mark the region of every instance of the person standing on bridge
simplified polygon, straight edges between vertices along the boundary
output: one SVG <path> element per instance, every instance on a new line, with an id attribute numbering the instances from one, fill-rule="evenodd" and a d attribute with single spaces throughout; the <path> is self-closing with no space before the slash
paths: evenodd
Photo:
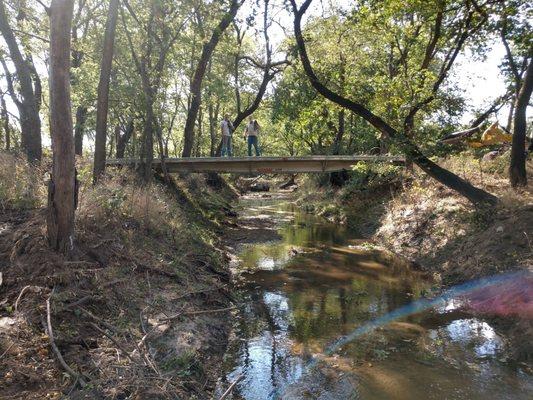
<path id="1" fill-rule="evenodd" d="M 222 141 L 221 156 L 226 156 L 232 157 L 232 136 L 234 129 L 232 122 L 229 119 L 229 115 L 225 114 L 220 126 L 221 127 Z"/>
<path id="2" fill-rule="evenodd" d="M 260 152 L 258 142 L 258 136 L 260 131 L 260 127 L 256 119 L 250 118 L 249 122 L 245 129 L 245 138 L 247 138 L 248 156 L 252 156 L 252 146 L 254 147 L 256 156 L 260 156 Z"/>

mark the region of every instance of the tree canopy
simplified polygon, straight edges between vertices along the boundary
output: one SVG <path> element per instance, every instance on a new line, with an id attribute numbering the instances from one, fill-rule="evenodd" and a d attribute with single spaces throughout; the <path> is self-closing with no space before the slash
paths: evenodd
<path id="1" fill-rule="evenodd" d="M 71 34 L 71 63 L 72 107 L 76 154 L 93 153 L 98 129 L 103 132 L 96 141 L 97 164 L 101 164 L 102 154 L 112 157 L 141 157 L 149 165 L 153 158 L 217 155 L 220 148 L 219 124 L 224 114 L 228 114 L 239 133 L 244 129 L 243 121 L 252 116 L 258 120 L 264 132 L 261 142 L 264 152 L 272 155 L 349 154 L 364 152 L 403 152 L 401 146 L 354 111 L 329 100 L 317 92 L 302 63 L 293 28 L 294 9 L 289 3 L 278 0 L 218 0 L 214 1 L 120 0 L 113 39 L 114 49 L 110 66 L 107 110 L 99 129 L 97 108 L 104 50 L 108 44 L 105 32 L 111 2 L 76 0 L 74 4 Z M 465 116 L 484 112 L 481 108 L 471 110 L 463 87 L 464 77 L 457 76 L 457 59 L 468 58 L 482 64 L 485 53 L 495 44 L 503 46 L 506 55 L 501 68 L 508 90 L 494 95 L 499 107 L 513 104 L 505 127 L 510 130 L 514 106 L 532 56 L 530 23 L 531 5 L 525 0 L 498 1 L 494 0 L 373 1 L 359 0 L 347 4 L 335 1 L 312 4 L 301 24 L 307 54 L 317 78 L 332 91 L 370 110 L 429 155 L 443 151 L 437 140 L 444 134 L 460 128 Z M 3 148 L 22 149 L 30 159 L 40 159 L 40 149 L 49 147 L 48 113 L 50 5 L 43 1 L 4 0 L 0 6 L 1 138 Z M 237 134 L 234 143 L 236 154 L 244 155 L 245 149 Z"/>

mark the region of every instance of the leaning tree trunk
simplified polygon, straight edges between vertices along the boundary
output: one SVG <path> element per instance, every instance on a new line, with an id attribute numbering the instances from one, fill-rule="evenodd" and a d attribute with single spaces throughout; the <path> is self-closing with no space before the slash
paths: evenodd
<path id="1" fill-rule="evenodd" d="M 93 180 L 95 184 L 105 170 L 106 154 L 107 119 L 109 104 L 109 87 L 113 57 L 115 33 L 118 13 L 118 8 L 119 0 L 111 0 L 109 6 L 104 37 L 104 45 L 101 63 L 100 78 L 98 90 L 95 141 Z"/>
<path id="2" fill-rule="evenodd" d="M 525 143 L 527 126 L 526 115 L 527 108 L 530 100 L 533 88 L 533 57 L 531 57 L 517 98 L 514 114 L 514 125 L 512 142 L 511 157 L 509 172 L 510 182 L 513 187 L 526 186 L 527 184 Z"/>
<path id="3" fill-rule="evenodd" d="M 240 0 L 233 0 L 229 10 L 215 28 L 209 41 L 204 44 L 201 56 L 192 79 L 190 86 L 191 99 L 184 130 L 184 146 L 182 154 L 183 157 L 190 157 L 193 149 L 194 141 L 194 129 L 201 102 L 201 90 L 203 79 L 205 75 L 208 63 L 223 33 L 234 18 L 241 4 Z"/>
<path id="4" fill-rule="evenodd" d="M 52 140 L 53 163 L 51 178 L 49 184 L 47 226 L 49 245 L 56 250 L 68 254 L 73 249 L 74 233 L 74 222 L 76 202 L 76 184 L 74 146 L 73 142 L 70 91 L 70 34 L 73 10 L 73 0 L 53 0 L 50 7 L 50 83 L 50 129 Z"/>
<path id="5" fill-rule="evenodd" d="M 30 162 L 40 162 L 42 156 L 41 137 L 41 123 L 39 115 L 39 108 L 40 98 L 37 98 L 40 91 L 34 89 L 32 82 L 32 71 L 27 61 L 23 57 L 13 31 L 10 27 L 4 1 L 0 1 L 0 29 L 9 50 L 9 54 L 16 70 L 18 84 L 21 100 L 14 101 L 20 113 L 21 139 L 21 146 Z M 13 85 L 9 82 L 8 83 L 12 89 Z M 5 77 L 9 80 L 11 77 Z"/>
<path id="6" fill-rule="evenodd" d="M 411 160 L 427 174 L 442 184 L 456 191 L 476 205 L 489 204 L 497 204 L 497 198 L 493 195 L 472 185 L 453 173 L 441 167 L 426 157 L 414 143 L 404 134 L 395 129 L 364 106 L 334 92 L 327 87 L 320 81 L 313 68 L 308 56 L 306 46 L 301 29 L 301 19 L 310 5 L 312 0 L 306 0 L 299 10 L 294 0 L 290 0 L 295 15 L 294 20 L 294 31 L 300 57 L 304 70 L 312 86 L 322 95 L 329 100 L 351 111 L 364 119 L 375 128 L 397 144 L 404 153 L 407 159 Z"/>

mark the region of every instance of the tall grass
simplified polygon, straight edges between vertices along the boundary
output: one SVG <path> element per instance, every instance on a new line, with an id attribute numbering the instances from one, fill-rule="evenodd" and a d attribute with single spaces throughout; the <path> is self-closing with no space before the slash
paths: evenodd
<path id="1" fill-rule="evenodd" d="M 23 156 L 4 152 L 0 152 L 0 209 L 4 210 L 9 209 L 15 209 L 17 210 L 35 208 L 43 206 L 46 201 L 46 193 L 45 182 L 46 178 L 44 168 L 36 165 L 30 165 Z"/>

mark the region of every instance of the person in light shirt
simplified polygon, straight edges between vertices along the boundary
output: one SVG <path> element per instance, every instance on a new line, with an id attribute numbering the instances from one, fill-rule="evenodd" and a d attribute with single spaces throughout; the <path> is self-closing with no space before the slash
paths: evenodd
<path id="1" fill-rule="evenodd" d="M 252 146 L 254 147 L 256 156 L 260 156 L 260 151 L 258 143 L 258 136 L 260 132 L 260 127 L 256 119 L 250 118 L 249 122 L 245 129 L 245 139 L 247 139 L 248 152 L 248 156 L 252 156 Z"/>
<path id="2" fill-rule="evenodd" d="M 223 119 L 220 125 L 222 137 L 222 141 L 221 156 L 227 156 L 232 157 L 232 135 L 234 128 L 232 123 L 229 118 L 229 114 L 225 114 Z"/>

